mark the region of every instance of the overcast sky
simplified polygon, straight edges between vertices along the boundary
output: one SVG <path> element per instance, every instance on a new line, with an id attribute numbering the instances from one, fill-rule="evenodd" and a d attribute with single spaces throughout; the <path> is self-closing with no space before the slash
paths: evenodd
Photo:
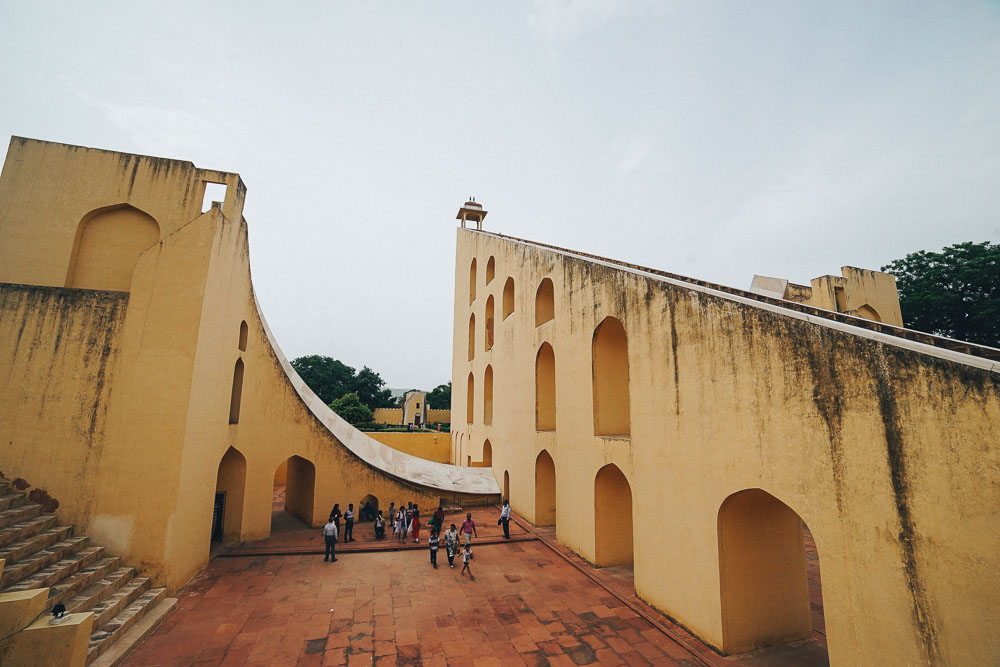
<path id="1" fill-rule="evenodd" d="M 450 379 L 456 210 L 472 194 L 488 209 L 487 229 L 745 288 L 755 272 L 803 282 L 850 265 L 874 269 L 914 251 L 970 240 L 1000 240 L 1000 4 L 968 2 L 803 2 L 691 3 L 590 0 L 334 3 L 0 2 L 0 131 L 4 153 L 9 134 L 192 161 L 199 167 L 239 172 L 248 188 L 246 207 L 254 285 L 269 323 L 288 357 L 320 353 L 379 371 L 390 387 L 431 387 Z"/>

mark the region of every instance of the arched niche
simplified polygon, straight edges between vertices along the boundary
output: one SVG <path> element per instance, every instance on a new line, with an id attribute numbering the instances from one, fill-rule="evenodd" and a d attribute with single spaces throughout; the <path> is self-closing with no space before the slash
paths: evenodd
<path id="1" fill-rule="evenodd" d="M 556 473 L 552 457 L 546 450 L 542 450 L 536 458 L 535 469 L 535 526 L 554 526 L 556 522 Z"/>
<path id="2" fill-rule="evenodd" d="M 725 653 L 741 653 L 761 647 L 808 638 L 812 633 L 812 625 L 803 521 L 796 512 L 774 496 L 758 487 L 737 492 L 726 498 L 720 506 L 717 519 L 723 646 Z"/>
<path id="3" fill-rule="evenodd" d="M 493 280 L 495 276 L 495 258 L 491 255 L 487 264 L 485 280 L 486 285 L 489 285 Z"/>
<path id="4" fill-rule="evenodd" d="M 477 262 L 475 258 L 473 258 L 470 265 L 469 276 L 469 300 L 470 306 L 475 300 L 476 296 Z"/>
<path id="5" fill-rule="evenodd" d="M 475 383 L 473 373 L 470 372 L 468 376 L 467 387 L 467 423 L 472 425 L 474 417 L 474 391 Z"/>
<path id="6" fill-rule="evenodd" d="M 503 498 L 509 501 L 510 497 L 510 480 L 509 471 L 505 470 L 503 477 Z"/>
<path id="7" fill-rule="evenodd" d="M 239 336 L 238 349 L 241 351 L 246 351 L 248 339 L 248 326 L 245 320 L 240 323 Z"/>
<path id="8" fill-rule="evenodd" d="M 630 435 L 630 411 L 628 349 L 626 332 L 621 322 L 613 317 L 606 317 L 595 329 L 592 346 L 592 361 L 594 431 L 595 435 L 625 436 Z"/>
<path id="9" fill-rule="evenodd" d="M 483 423 L 486 425 L 491 425 L 493 416 L 493 386 L 494 382 L 493 375 L 493 369 L 491 365 L 488 365 L 484 373 L 484 392 L 483 415 Z"/>
<path id="10" fill-rule="evenodd" d="M 468 361 L 473 361 L 475 354 L 475 314 L 471 314 L 470 317 L 468 329 Z"/>
<path id="11" fill-rule="evenodd" d="M 491 294 L 487 299 L 485 311 L 485 350 L 488 351 L 494 346 L 494 298 Z"/>
<path id="12" fill-rule="evenodd" d="M 218 466 L 212 529 L 212 541 L 236 542 L 241 540 L 243 523 L 243 513 L 246 479 L 246 458 L 235 447 L 229 447 L 221 459 Z"/>
<path id="13" fill-rule="evenodd" d="M 876 322 L 882 322 L 882 319 L 878 312 L 871 306 L 867 304 L 865 304 L 858 307 L 857 312 L 859 317 Z"/>
<path id="14" fill-rule="evenodd" d="M 615 464 L 608 464 L 601 468 L 595 477 L 594 488 L 595 554 L 595 564 L 599 566 L 609 566 L 633 563 L 633 539 L 632 498 L 631 487 L 622 471 Z"/>
<path id="15" fill-rule="evenodd" d="M 544 342 L 540 347 L 536 355 L 535 372 L 536 431 L 554 431 L 556 427 L 556 389 L 554 352 L 549 342 Z"/>
<path id="16" fill-rule="evenodd" d="M 515 283 L 513 277 L 508 277 L 504 286 L 502 298 L 502 319 L 505 319 L 514 312 L 515 306 L 514 300 L 515 298 Z"/>
<path id="17" fill-rule="evenodd" d="M 294 454 L 285 461 L 286 477 L 284 496 L 284 509 L 308 526 L 312 527 L 314 518 L 314 504 L 316 471 L 313 463 L 309 460 Z"/>
<path id="18" fill-rule="evenodd" d="M 482 457 L 482 462 L 485 467 L 492 467 L 492 447 L 489 439 L 486 439 L 483 444 Z"/>
<path id="19" fill-rule="evenodd" d="M 160 241 L 160 229 L 156 220 L 144 212 L 126 203 L 94 210 L 83 217 L 78 226 L 67 274 L 66 286 L 74 288 L 121 291 L 130 291 L 133 271 L 140 254 Z"/>
<path id="20" fill-rule="evenodd" d="M 244 365 L 241 358 L 236 361 L 234 368 L 231 395 L 231 401 L 229 419 L 229 424 L 238 424 L 240 415 L 241 401 L 244 373 Z"/>
<path id="21" fill-rule="evenodd" d="M 551 278 L 545 278 L 541 282 L 536 292 L 535 305 L 535 327 L 554 319 L 554 287 Z"/>

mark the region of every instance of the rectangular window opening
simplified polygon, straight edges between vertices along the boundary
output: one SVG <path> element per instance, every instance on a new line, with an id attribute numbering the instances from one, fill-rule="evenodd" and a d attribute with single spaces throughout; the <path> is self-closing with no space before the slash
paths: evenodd
<path id="1" fill-rule="evenodd" d="M 221 205 L 225 200 L 227 188 L 226 184 L 222 183 L 206 182 L 205 193 L 203 199 L 201 211 L 203 213 L 207 212 L 212 206 L 215 201 Z"/>

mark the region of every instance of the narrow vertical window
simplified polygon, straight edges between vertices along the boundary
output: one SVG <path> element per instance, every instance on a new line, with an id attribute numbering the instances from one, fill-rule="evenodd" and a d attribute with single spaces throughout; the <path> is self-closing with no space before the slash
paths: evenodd
<path id="1" fill-rule="evenodd" d="M 237 424 L 239 420 L 244 370 L 244 365 L 242 359 L 238 359 L 235 365 L 233 376 L 229 422 L 231 424 Z"/>
<path id="2" fill-rule="evenodd" d="M 239 340 L 238 347 L 240 351 L 246 351 L 248 339 L 248 326 L 246 321 L 242 321 L 240 325 Z"/>

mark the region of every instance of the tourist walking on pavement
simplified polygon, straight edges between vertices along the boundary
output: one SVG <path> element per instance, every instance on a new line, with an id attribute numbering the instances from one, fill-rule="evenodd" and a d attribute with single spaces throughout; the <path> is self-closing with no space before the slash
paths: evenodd
<path id="1" fill-rule="evenodd" d="M 442 506 L 439 505 L 437 509 L 434 513 L 429 523 L 432 530 L 440 533 L 442 531 L 445 514 Z"/>
<path id="2" fill-rule="evenodd" d="M 325 552 L 324 561 L 331 561 L 335 562 L 337 559 L 335 555 L 335 546 L 338 536 L 338 528 L 332 517 L 331 517 L 323 529 L 323 533 L 325 545 Z"/>
<path id="3" fill-rule="evenodd" d="M 471 543 L 473 535 L 478 538 L 475 522 L 472 520 L 471 513 L 467 513 L 465 521 L 461 525 L 461 531 L 465 546 L 471 546 Z"/>
<path id="4" fill-rule="evenodd" d="M 353 537 L 353 530 L 355 515 L 353 503 L 349 503 L 349 506 L 346 512 L 344 513 L 345 525 L 344 539 L 345 543 L 355 541 Z"/>
<path id="5" fill-rule="evenodd" d="M 330 517 L 338 528 L 338 532 L 339 534 L 341 511 L 339 507 L 339 503 L 336 503 L 330 513 Z"/>
<path id="6" fill-rule="evenodd" d="M 407 505 L 405 512 L 404 533 L 402 537 L 405 540 L 406 535 L 408 534 L 411 528 L 412 523 L 413 503 L 408 500 Z"/>
<path id="7" fill-rule="evenodd" d="M 406 523 L 406 514 L 404 508 L 400 507 L 397 514 L 397 537 L 400 542 L 405 540 L 407 526 Z"/>
<path id="8" fill-rule="evenodd" d="M 511 510 L 508 499 L 504 499 L 498 523 L 502 525 L 505 540 L 506 539 L 510 539 L 509 527 Z"/>
<path id="9" fill-rule="evenodd" d="M 437 555 L 439 547 L 440 539 L 439 535 L 437 531 L 432 531 L 428 541 L 430 552 L 430 561 L 434 568 L 437 569 Z"/>
<path id="10" fill-rule="evenodd" d="M 420 522 L 420 514 L 418 506 L 415 504 L 413 507 L 411 530 L 415 543 L 419 542 L 419 533 L 421 525 Z"/>
<path id="11" fill-rule="evenodd" d="M 471 571 L 470 562 L 472 558 L 471 545 L 466 544 L 463 549 L 462 555 L 463 561 L 463 565 L 461 573 L 464 577 L 465 572 L 468 571 L 471 579 L 475 579 Z"/>
<path id="12" fill-rule="evenodd" d="M 450 567 L 454 568 L 454 559 L 458 551 L 459 539 L 455 524 L 451 524 L 449 529 L 445 531 L 444 537 L 446 553 Z"/>

